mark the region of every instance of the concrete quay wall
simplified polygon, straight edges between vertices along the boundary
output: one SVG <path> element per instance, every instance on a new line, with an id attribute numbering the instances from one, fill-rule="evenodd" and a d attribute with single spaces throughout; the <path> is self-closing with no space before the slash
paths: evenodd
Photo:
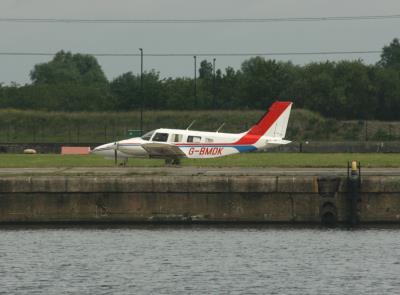
<path id="1" fill-rule="evenodd" d="M 367 176 L 362 178 L 361 186 L 354 202 L 350 194 L 347 177 L 287 176 L 172 176 L 154 175 L 142 176 L 136 175 L 131 177 L 125 176 L 6 176 L 0 177 L 0 224 L 15 223 L 82 223 L 169 222 L 249 222 L 320 223 L 324 221 L 346 223 L 355 215 L 358 223 L 378 223 L 383 222 L 400 223 L 400 176 Z"/>

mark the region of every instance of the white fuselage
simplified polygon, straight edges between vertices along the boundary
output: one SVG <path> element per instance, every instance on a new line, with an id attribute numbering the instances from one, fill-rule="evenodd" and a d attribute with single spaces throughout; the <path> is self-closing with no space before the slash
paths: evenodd
<path id="1" fill-rule="evenodd" d="M 274 138 L 262 136 L 253 144 L 245 144 L 237 142 L 243 137 L 245 133 L 234 134 L 230 133 L 209 132 L 188 130 L 172 129 L 161 128 L 141 137 L 137 137 L 105 144 L 97 147 L 91 152 L 109 158 L 115 157 L 115 151 L 119 158 L 138 157 L 152 157 L 152 155 L 142 146 L 151 143 L 170 145 L 178 147 L 184 153 L 179 157 L 196 158 L 213 158 L 225 156 L 243 152 L 247 152 L 264 149 L 278 145 L 288 143 L 280 138 Z"/>

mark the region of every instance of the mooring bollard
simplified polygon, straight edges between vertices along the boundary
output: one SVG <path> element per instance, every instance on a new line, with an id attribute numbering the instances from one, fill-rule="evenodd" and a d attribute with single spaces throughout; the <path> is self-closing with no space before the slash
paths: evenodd
<path id="1" fill-rule="evenodd" d="M 350 224 L 352 225 L 356 225 L 359 221 L 358 210 L 359 194 L 359 190 L 361 186 L 361 165 L 359 161 L 357 164 L 357 161 L 352 161 L 351 164 L 348 161 L 348 185 L 350 196 L 351 203 L 350 210 Z"/>

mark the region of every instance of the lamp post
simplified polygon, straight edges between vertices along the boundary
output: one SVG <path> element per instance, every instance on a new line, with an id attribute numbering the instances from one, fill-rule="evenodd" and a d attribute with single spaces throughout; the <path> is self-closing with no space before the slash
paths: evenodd
<path id="1" fill-rule="evenodd" d="M 216 109 L 215 102 L 216 104 L 216 77 L 215 66 L 216 58 L 213 58 L 213 108 Z"/>
<path id="2" fill-rule="evenodd" d="M 192 57 L 194 57 L 194 99 L 195 107 L 197 107 L 197 57 L 196 55 Z"/>
<path id="3" fill-rule="evenodd" d="M 140 133 L 142 136 L 143 132 L 143 102 L 144 98 L 143 91 L 143 49 L 141 48 L 139 48 L 140 52 L 141 62 L 141 67 L 140 84 L 140 92 L 141 96 L 140 111 Z"/>

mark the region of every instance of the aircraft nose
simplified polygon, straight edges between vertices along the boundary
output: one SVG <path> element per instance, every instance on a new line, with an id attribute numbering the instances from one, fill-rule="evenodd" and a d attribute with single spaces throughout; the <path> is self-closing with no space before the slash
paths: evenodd
<path id="1" fill-rule="evenodd" d="M 100 146 L 96 147 L 90 151 L 90 154 L 97 154 L 98 153 L 98 149 L 99 147 Z"/>
<path id="2" fill-rule="evenodd" d="M 114 150 L 115 148 L 115 143 L 107 143 L 109 144 L 104 144 L 96 147 L 92 150 L 91 151 L 92 154 L 101 154 L 107 151 Z"/>

